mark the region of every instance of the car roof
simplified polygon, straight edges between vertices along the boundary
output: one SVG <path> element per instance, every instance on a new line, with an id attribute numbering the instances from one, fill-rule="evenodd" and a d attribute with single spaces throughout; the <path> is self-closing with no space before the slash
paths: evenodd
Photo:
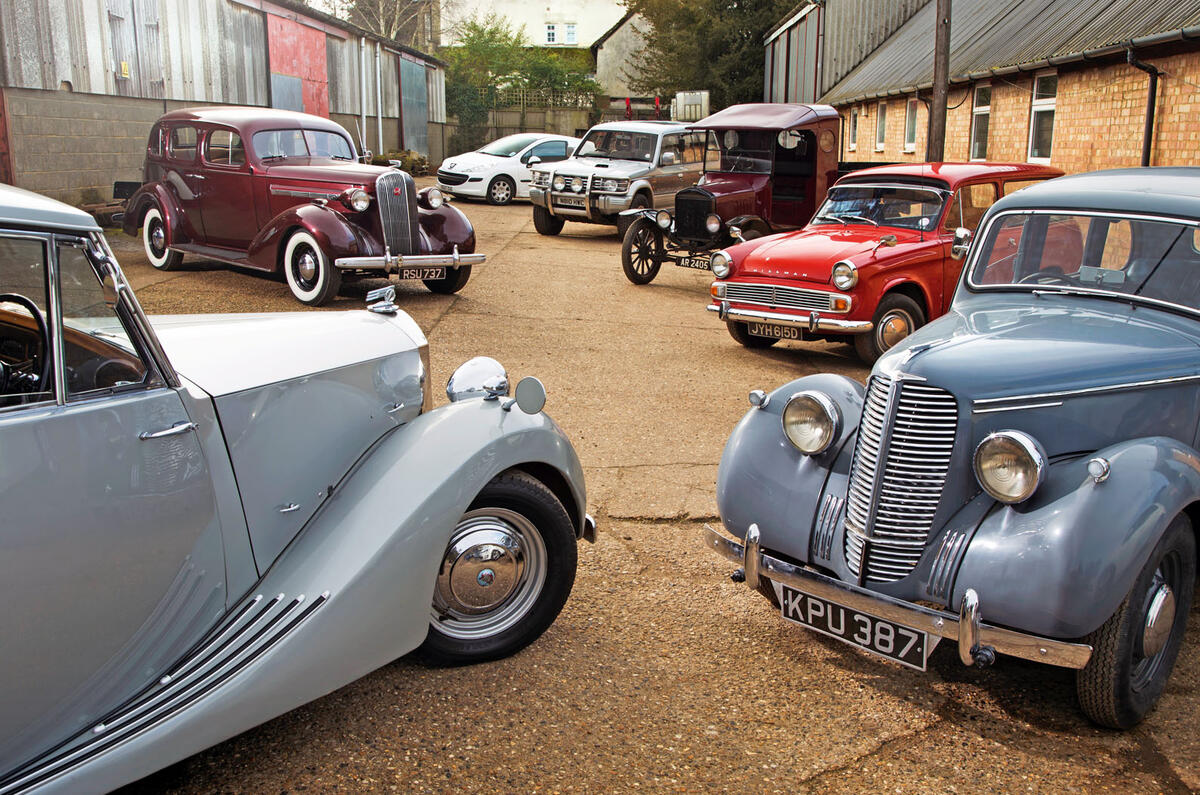
<path id="1" fill-rule="evenodd" d="M 993 210 L 1032 209 L 1092 210 L 1172 216 L 1200 220 L 1200 167 L 1186 167 L 1180 166 L 1115 169 L 1071 175 L 1028 187 L 1003 198 L 993 206 Z"/>
<path id="2" fill-rule="evenodd" d="M 257 131 L 285 127 L 299 127 L 303 129 L 323 130 L 348 134 L 342 126 L 324 117 L 293 111 L 270 108 L 233 106 L 229 107 L 191 107 L 168 112 L 159 117 L 159 122 L 189 122 L 221 124 L 237 128 L 245 132 L 252 133 Z"/>
<path id="3" fill-rule="evenodd" d="M 24 227 L 36 227 L 83 232 L 99 231 L 100 227 L 92 216 L 85 212 L 53 199 L 16 187 L 0 183 L 0 225 L 6 226 L 17 225 Z"/>
<path id="4" fill-rule="evenodd" d="M 728 107 L 689 125 L 691 129 L 723 130 L 730 129 L 780 130 L 789 129 L 827 119 L 837 119 L 839 115 L 837 110 L 828 105 L 797 103 L 748 103 Z"/>
<path id="5" fill-rule="evenodd" d="M 884 178 L 899 179 L 903 181 L 917 181 L 929 184 L 940 185 L 953 189 L 963 182 L 991 176 L 1020 179 L 1048 179 L 1061 176 L 1063 172 L 1059 169 L 1044 165 L 1024 163 L 998 163 L 979 161 L 975 162 L 941 162 L 876 166 L 852 172 L 838 180 L 838 184 L 852 184 L 858 182 L 876 182 Z"/>
<path id="6" fill-rule="evenodd" d="M 688 125 L 683 122 L 651 120 L 652 121 L 620 121 L 600 123 L 592 127 L 591 130 L 620 130 L 634 132 L 642 132 L 657 135 L 670 132 L 685 131 Z"/>

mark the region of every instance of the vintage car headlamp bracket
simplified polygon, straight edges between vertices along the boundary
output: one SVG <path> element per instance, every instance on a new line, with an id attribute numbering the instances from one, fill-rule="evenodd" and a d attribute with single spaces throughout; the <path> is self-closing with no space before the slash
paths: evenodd
<path id="1" fill-rule="evenodd" d="M 710 268 L 716 277 L 722 279 L 726 278 L 732 273 L 732 259 L 725 251 L 721 250 L 713 253 L 710 258 Z"/>
<path id="2" fill-rule="evenodd" d="M 859 277 L 856 266 L 851 262 L 847 260 L 838 261 L 833 267 L 832 272 L 832 283 L 840 290 L 849 290 L 857 285 Z"/>
<path id="3" fill-rule="evenodd" d="M 795 448 L 807 456 L 821 455 L 839 438 L 842 424 L 841 413 L 836 403 L 825 393 L 814 390 L 804 390 L 790 395 L 781 414 L 781 422 L 784 434 Z M 802 430 L 806 425 L 810 430 L 810 435 L 802 435 Z"/>
<path id="4" fill-rule="evenodd" d="M 982 488 L 997 501 L 1007 504 L 1017 504 L 1030 498 L 1044 482 L 1047 458 L 1039 443 L 1026 433 L 1014 430 L 1000 430 L 987 435 L 976 448 L 973 458 L 973 467 L 977 480 Z M 1006 489 L 1000 479 L 1003 474 L 998 469 L 1006 470 L 1020 466 L 1025 470 L 1014 475 L 1025 485 L 1015 484 Z M 998 467 L 995 456 L 1010 456 L 1013 460 L 1006 466 Z"/>

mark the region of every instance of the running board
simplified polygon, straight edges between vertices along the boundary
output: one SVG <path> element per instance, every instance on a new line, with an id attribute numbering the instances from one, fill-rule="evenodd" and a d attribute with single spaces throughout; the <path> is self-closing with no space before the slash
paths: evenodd
<path id="1" fill-rule="evenodd" d="M 186 254 L 215 260 L 229 264 L 259 269 L 249 258 L 245 252 L 241 250 L 187 243 L 169 246 L 171 250 Z"/>
<path id="2" fill-rule="evenodd" d="M 21 792 L 40 785 L 173 717 L 218 689 L 279 643 L 329 600 L 331 594 L 327 591 L 310 601 L 302 594 L 289 600 L 281 593 L 268 600 L 261 595 L 253 596 L 166 674 L 89 729 L 82 730 L 53 748 L 0 778 L 0 795 Z"/>

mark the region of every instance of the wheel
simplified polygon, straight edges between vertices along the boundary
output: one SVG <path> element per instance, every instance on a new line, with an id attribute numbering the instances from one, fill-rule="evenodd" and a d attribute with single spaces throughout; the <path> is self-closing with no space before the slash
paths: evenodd
<path id="1" fill-rule="evenodd" d="M 1181 514 L 1173 520 L 1143 568 L 1130 591 L 1113 616 L 1085 640 L 1095 649 L 1088 665 L 1076 673 L 1077 696 L 1083 712 L 1097 724 L 1117 729 L 1127 729 L 1139 723 L 1154 706 L 1164 689 L 1181 646 L 1195 586 L 1196 570 L 1196 542 L 1189 519 Z"/>
<path id="2" fill-rule="evenodd" d="M 577 555 L 574 525 L 560 502 L 545 485 L 524 473 L 514 472 L 497 477 L 483 489 L 453 530 L 439 571 L 432 603 L 429 635 L 416 652 L 422 660 L 438 665 L 463 665 L 501 658 L 513 654 L 539 637 L 555 619 L 570 593 L 575 576 Z"/>
<path id="3" fill-rule="evenodd" d="M 487 200 L 489 204 L 496 205 L 507 205 L 512 201 L 516 193 L 516 186 L 514 180 L 510 177 L 503 175 L 499 175 L 490 181 L 487 191 Z"/>
<path id="4" fill-rule="evenodd" d="M 645 193 L 637 193 L 631 201 L 629 209 L 634 210 L 647 209 L 652 206 L 650 199 Z M 633 216 L 617 215 L 617 221 L 618 233 L 624 238 L 629 227 L 632 223 Z"/>
<path id="5" fill-rule="evenodd" d="M 423 282 L 430 291 L 441 294 L 454 294 L 461 290 L 466 284 L 471 274 L 472 266 L 461 266 L 457 268 L 448 268 L 446 277 L 442 279 L 428 279 Z"/>
<path id="6" fill-rule="evenodd" d="M 536 231 L 541 235 L 552 236 L 559 234 L 563 227 L 564 223 L 563 219 L 552 215 L 543 207 L 536 205 L 533 208 L 533 220 Z"/>
<path id="7" fill-rule="evenodd" d="M 753 349 L 763 349 L 771 347 L 777 343 L 779 339 L 768 337 L 762 337 L 750 334 L 746 323 L 735 321 L 726 321 L 727 327 L 731 336 L 739 343 L 745 347 Z"/>
<path id="8" fill-rule="evenodd" d="M 336 297 L 341 281 L 341 273 L 330 262 L 311 233 L 302 229 L 294 232 L 287 240 L 283 260 L 283 268 L 286 280 L 295 298 L 306 305 L 321 306 Z"/>
<path id="9" fill-rule="evenodd" d="M 629 282 L 639 285 L 649 284 L 655 278 L 661 267 L 662 262 L 660 258 L 662 250 L 660 233 L 651 221 L 643 217 L 639 217 L 628 227 L 622 243 L 621 256 L 622 268 Z"/>
<path id="10" fill-rule="evenodd" d="M 143 242 L 145 251 L 150 264 L 158 270 L 167 271 L 174 269 L 182 262 L 183 257 L 182 253 L 170 250 L 166 243 L 166 225 L 160 209 L 156 206 L 151 206 L 146 212 L 143 218 L 142 229 Z"/>
<path id="11" fill-rule="evenodd" d="M 870 332 L 856 335 L 854 339 L 856 353 L 863 362 L 870 365 L 885 352 L 925 324 L 926 320 L 923 310 L 914 300 L 903 294 L 894 292 L 886 295 L 881 299 L 873 318 L 873 327 Z"/>

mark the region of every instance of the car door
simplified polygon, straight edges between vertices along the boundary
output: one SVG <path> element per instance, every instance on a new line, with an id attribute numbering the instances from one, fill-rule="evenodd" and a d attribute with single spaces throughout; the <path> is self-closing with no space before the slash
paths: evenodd
<path id="1" fill-rule="evenodd" d="M 174 193 L 182 214 L 183 230 L 172 230 L 172 241 L 180 239 L 174 235 L 181 231 L 193 242 L 205 243 L 205 230 L 202 219 L 202 205 L 205 175 L 200 172 L 197 153 L 199 134 L 199 129 L 196 125 L 177 124 L 166 127 L 166 151 L 163 180 Z"/>
<path id="2" fill-rule="evenodd" d="M 958 227 L 965 227 L 974 235 L 985 212 L 998 198 L 997 184 L 991 182 L 959 185 L 943 223 L 940 235 L 943 250 L 942 287 L 942 312 L 947 310 L 955 291 L 966 259 L 955 260 L 951 256 L 954 232 Z"/>
<path id="3" fill-rule="evenodd" d="M 202 138 L 199 172 L 203 178 L 201 212 L 208 244 L 245 249 L 258 231 L 252 176 L 242 141 L 238 133 L 229 128 L 208 128 Z"/>
<path id="4" fill-rule="evenodd" d="M 525 151 L 520 157 L 520 165 L 518 169 L 517 190 L 517 196 L 521 198 L 528 198 L 529 188 L 532 177 L 528 164 L 532 157 L 539 157 L 542 164 L 559 162 L 565 160 L 568 155 L 568 149 L 567 142 L 563 140 L 551 140 L 537 143 Z"/>
<path id="5" fill-rule="evenodd" d="M 180 394 L 170 386 L 131 330 L 131 306 L 116 308 L 116 292 L 101 282 L 96 266 L 77 238 L 0 230 L 0 293 L 17 294 L 33 302 L 48 326 L 49 348 L 28 305 L 10 295 L 0 302 L 0 355 L 7 376 L 0 391 L 0 503 L 5 508 L 0 530 L 0 628 L 0 776 L 47 748 L 93 726 L 151 682 L 209 630 L 226 609 L 225 566 L 210 470 Z M 48 358 L 48 378 L 39 378 Z"/>

